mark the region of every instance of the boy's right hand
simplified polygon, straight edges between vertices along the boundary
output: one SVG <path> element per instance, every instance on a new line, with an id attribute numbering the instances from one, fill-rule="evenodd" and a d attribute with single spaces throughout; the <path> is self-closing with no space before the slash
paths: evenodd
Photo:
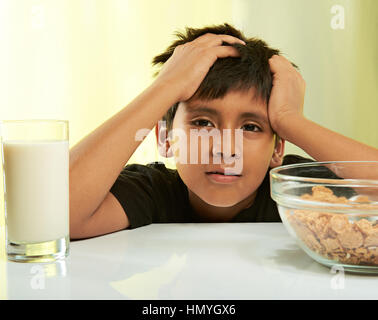
<path id="1" fill-rule="evenodd" d="M 238 38 L 229 35 L 221 34 L 220 35 L 208 33 L 199 37 L 192 41 L 176 47 L 171 57 L 165 63 L 159 74 L 158 78 L 154 80 L 158 83 L 163 83 L 168 84 L 169 88 L 172 88 L 176 95 L 176 101 L 186 101 L 195 93 L 211 67 L 218 58 L 233 57 L 239 57 L 239 52 L 233 46 L 222 46 L 222 42 L 226 42 L 232 45 L 236 43 L 245 45 L 245 42 Z"/>

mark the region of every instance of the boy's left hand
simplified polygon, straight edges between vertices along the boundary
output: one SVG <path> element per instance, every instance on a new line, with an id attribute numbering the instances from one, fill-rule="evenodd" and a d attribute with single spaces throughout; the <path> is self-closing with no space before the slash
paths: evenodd
<path id="1" fill-rule="evenodd" d="M 277 55 L 273 55 L 269 60 L 270 69 L 273 74 L 273 84 L 268 105 L 268 115 L 272 128 L 281 138 L 285 139 L 285 130 L 290 127 L 291 120 L 295 117 L 303 117 L 303 107 L 306 83 L 300 74 L 287 59 L 282 56 Z"/>

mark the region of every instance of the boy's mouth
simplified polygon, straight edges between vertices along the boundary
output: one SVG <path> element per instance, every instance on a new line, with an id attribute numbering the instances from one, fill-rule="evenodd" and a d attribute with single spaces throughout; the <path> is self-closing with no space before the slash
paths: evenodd
<path id="1" fill-rule="evenodd" d="M 214 174 L 226 176 L 241 176 L 241 174 L 237 172 L 230 169 L 220 168 L 214 169 L 216 170 L 206 172 L 207 175 Z"/>
<path id="2" fill-rule="evenodd" d="M 207 175 L 211 174 L 215 174 L 227 176 L 241 176 L 240 174 L 228 173 L 226 173 L 218 171 L 212 171 L 210 172 L 206 172 Z"/>
<path id="3" fill-rule="evenodd" d="M 238 174 L 234 172 L 229 172 L 228 170 L 226 174 L 225 170 L 221 169 L 221 170 L 210 171 L 206 172 L 206 176 L 208 177 L 211 182 L 219 184 L 228 184 L 237 181 L 241 176 L 241 174 Z"/>

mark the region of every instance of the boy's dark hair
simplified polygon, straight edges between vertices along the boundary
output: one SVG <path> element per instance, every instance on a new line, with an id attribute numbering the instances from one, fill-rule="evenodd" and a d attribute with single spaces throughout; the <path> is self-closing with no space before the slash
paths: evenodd
<path id="1" fill-rule="evenodd" d="M 196 29 L 187 27 L 185 33 L 175 32 L 178 39 L 167 48 L 165 52 L 153 58 L 152 65 L 164 64 L 171 56 L 175 48 L 179 45 L 192 41 L 198 37 L 207 33 L 231 35 L 244 41 L 247 45 L 235 44 L 231 44 L 240 52 L 240 57 L 230 57 L 217 59 L 209 71 L 192 98 L 197 99 L 210 100 L 224 97 L 231 90 L 239 90 L 246 91 L 252 88 L 256 88 L 257 98 L 261 98 L 265 103 L 269 101 L 272 85 L 272 75 L 268 60 L 274 55 L 280 54 L 280 51 L 269 47 L 264 41 L 257 38 L 247 38 L 238 30 L 226 23 L 222 25 L 217 25 Z M 166 122 L 167 130 L 171 130 L 173 121 L 179 102 L 176 102 L 166 113 L 163 118 Z M 224 42 L 223 45 L 231 45 Z M 298 67 L 294 63 L 293 67 Z"/>

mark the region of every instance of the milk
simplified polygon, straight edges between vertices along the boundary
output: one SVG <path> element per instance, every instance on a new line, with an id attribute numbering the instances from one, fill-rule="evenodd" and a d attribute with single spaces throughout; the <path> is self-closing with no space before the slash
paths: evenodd
<path id="1" fill-rule="evenodd" d="M 8 241 L 19 243 L 24 242 L 28 243 L 48 241 L 66 237 L 69 233 L 69 141 L 3 141 L 5 184 L 5 196 L 7 235 Z"/>

